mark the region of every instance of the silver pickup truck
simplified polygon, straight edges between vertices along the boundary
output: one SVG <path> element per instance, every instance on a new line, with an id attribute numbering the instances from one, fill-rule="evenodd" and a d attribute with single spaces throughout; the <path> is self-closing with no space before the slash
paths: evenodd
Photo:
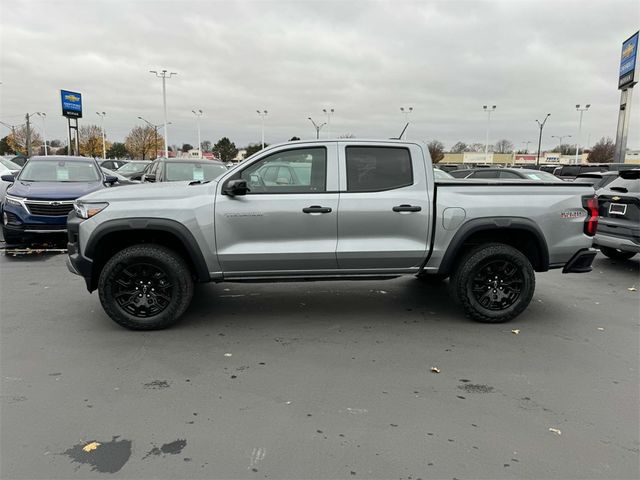
<path id="1" fill-rule="evenodd" d="M 145 330 L 164 328 L 174 324 L 190 304 L 195 282 L 272 281 L 299 279 L 378 279 L 412 274 L 427 282 L 449 280 L 451 295 L 472 319 L 483 322 L 504 322 L 520 314 L 530 302 L 535 288 L 535 273 L 561 267 L 564 272 L 589 272 L 596 251 L 591 248 L 599 214 L 591 186 L 563 182 L 551 183 L 520 181 L 434 181 L 432 164 L 425 144 L 403 141 L 370 141 L 347 139 L 334 141 L 302 141 L 267 147 L 211 182 L 194 181 L 128 186 L 96 192 L 79 199 L 68 219 L 68 269 L 84 277 L 89 291 L 98 290 L 103 308 L 114 321 L 127 328 Z"/>

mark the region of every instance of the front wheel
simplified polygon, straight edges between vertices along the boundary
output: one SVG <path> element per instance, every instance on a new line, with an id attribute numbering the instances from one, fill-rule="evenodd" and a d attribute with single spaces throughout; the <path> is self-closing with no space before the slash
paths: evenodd
<path id="1" fill-rule="evenodd" d="M 173 251 L 163 246 L 150 244 L 141 244 L 128 247 L 115 254 L 105 265 L 100 275 L 98 286 L 100 301 L 106 313 L 118 324 L 131 330 L 148 330 L 163 329 L 175 324 L 190 304 L 194 288 L 191 273 L 185 261 Z"/>
<path id="2" fill-rule="evenodd" d="M 454 296 L 462 305 L 466 315 L 476 321 L 488 323 L 498 323 L 507 321 L 514 318 L 524 311 L 531 301 L 535 288 L 535 277 L 533 267 L 527 258 L 518 250 L 510 246 L 502 244 L 486 244 L 472 250 L 461 259 L 450 281 L 450 287 Z"/>
<path id="3" fill-rule="evenodd" d="M 636 255 L 636 252 L 623 251 L 618 249 L 607 247 L 602 246 L 600 249 L 602 253 L 606 256 L 611 259 L 618 260 L 626 260 L 630 259 Z"/>

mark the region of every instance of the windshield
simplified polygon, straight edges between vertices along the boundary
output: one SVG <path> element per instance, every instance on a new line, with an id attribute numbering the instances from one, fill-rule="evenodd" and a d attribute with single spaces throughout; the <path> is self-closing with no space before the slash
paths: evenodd
<path id="1" fill-rule="evenodd" d="M 536 171 L 534 172 L 525 172 L 526 177 L 532 180 L 535 180 L 551 182 L 562 182 L 562 180 L 554 175 L 550 173 L 542 171 Z"/>
<path id="2" fill-rule="evenodd" d="M 93 162 L 86 161 L 50 160 L 30 160 L 23 168 L 18 178 L 20 181 L 33 182 L 96 182 L 101 180 L 101 176 Z"/>
<path id="3" fill-rule="evenodd" d="M 125 173 L 141 173 L 150 162 L 129 162 L 117 169 L 120 174 Z"/>
<path id="4" fill-rule="evenodd" d="M 208 181 L 216 178 L 227 171 L 227 168 L 223 165 L 215 163 L 189 162 L 166 162 L 166 174 L 165 176 L 167 181 Z"/>
<path id="5" fill-rule="evenodd" d="M 0 161 L 2 165 L 10 170 L 20 170 L 21 167 L 15 163 L 8 159 L 1 158 Z"/>

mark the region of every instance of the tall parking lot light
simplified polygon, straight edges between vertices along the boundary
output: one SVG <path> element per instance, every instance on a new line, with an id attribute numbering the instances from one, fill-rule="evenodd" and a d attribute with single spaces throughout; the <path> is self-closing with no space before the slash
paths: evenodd
<path id="1" fill-rule="evenodd" d="M 103 152 L 103 160 L 106 160 L 106 147 L 105 138 L 104 119 L 105 115 L 106 117 L 106 112 L 102 111 L 104 112 L 96 112 L 96 113 L 101 119 L 102 142 Z"/>
<path id="2" fill-rule="evenodd" d="M 197 121 L 198 144 L 198 148 L 199 158 L 202 158 L 201 141 L 201 136 L 200 119 L 203 114 L 203 112 L 200 108 L 199 110 L 192 110 L 192 114 L 193 112 L 196 117 Z"/>
<path id="3" fill-rule="evenodd" d="M 334 113 L 334 109 L 332 108 L 328 109 L 323 109 L 323 113 L 327 116 L 327 138 L 330 138 L 330 125 L 331 117 Z"/>
<path id="4" fill-rule="evenodd" d="M 536 121 L 539 127 L 539 138 L 538 149 L 537 153 L 536 166 L 539 166 L 539 164 L 541 145 L 542 136 L 544 125 L 545 125 L 547 120 L 551 114 L 549 112 L 542 123 L 538 119 L 534 120 Z"/>
<path id="5" fill-rule="evenodd" d="M 326 126 L 326 122 L 323 123 L 319 125 L 315 123 L 315 121 L 310 117 L 307 118 L 310 120 L 314 127 L 316 131 L 316 139 L 319 139 L 319 133 L 321 129 L 325 124 Z"/>
<path id="6" fill-rule="evenodd" d="M 37 112 L 37 115 L 41 117 L 42 118 L 43 128 L 43 134 L 44 150 L 45 156 L 48 156 L 47 140 L 46 133 L 46 124 L 45 126 L 46 113 L 41 112 Z"/>
<path id="7" fill-rule="evenodd" d="M 491 108 L 484 104 L 483 109 L 487 114 L 488 115 L 487 122 L 486 134 L 485 149 L 485 163 L 488 163 L 488 151 L 489 137 L 490 127 L 491 113 L 496 110 L 497 106 L 495 105 L 491 106 Z"/>
<path id="8" fill-rule="evenodd" d="M 551 138 L 558 138 L 559 140 L 559 147 L 560 152 L 558 153 L 562 154 L 561 149 L 561 148 L 563 144 L 563 139 L 566 138 L 570 138 L 573 136 L 571 135 L 566 135 L 558 136 L 552 135 Z"/>
<path id="9" fill-rule="evenodd" d="M 576 104 L 576 109 L 579 113 L 578 131 L 576 141 L 575 159 L 574 163 L 577 164 L 579 163 L 578 158 L 581 136 L 581 130 L 583 114 L 586 111 L 590 108 L 590 104 L 586 104 L 582 109 L 580 104 Z"/>
<path id="10" fill-rule="evenodd" d="M 264 127 L 265 117 L 267 116 L 268 112 L 267 110 L 263 110 L 262 113 L 260 110 L 256 110 L 257 114 L 261 117 L 261 145 L 263 150 L 264 148 L 265 143 L 264 138 Z"/>
<path id="11" fill-rule="evenodd" d="M 405 125 L 409 124 L 408 123 L 408 117 L 413 111 L 413 107 L 400 107 L 400 110 L 404 116 L 405 120 Z M 405 130 L 404 137 L 405 141 L 407 138 L 407 134 L 408 126 Z"/>
<path id="12" fill-rule="evenodd" d="M 167 113 L 166 90 L 166 79 L 178 74 L 175 72 L 169 72 L 165 69 L 160 71 L 149 71 L 157 76 L 158 78 L 162 78 L 163 107 L 164 113 L 164 147 L 165 154 L 167 158 L 169 157 L 168 150 L 168 132 Z"/>

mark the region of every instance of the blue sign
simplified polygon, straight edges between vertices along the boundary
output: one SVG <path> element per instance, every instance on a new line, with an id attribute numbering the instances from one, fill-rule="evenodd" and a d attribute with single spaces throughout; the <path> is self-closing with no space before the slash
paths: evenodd
<path id="1" fill-rule="evenodd" d="M 619 78 L 619 88 L 621 88 L 637 83 L 635 78 L 636 63 L 638 48 L 639 32 L 637 32 L 623 43 L 621 56 Z"/>
<path id="2" fill-rule="evenodd" d="M 82 118 L 82 97 L 80 93 L 63 90 L 61 91 L 62 115 L 66 117 L 78 118 Z"/>

